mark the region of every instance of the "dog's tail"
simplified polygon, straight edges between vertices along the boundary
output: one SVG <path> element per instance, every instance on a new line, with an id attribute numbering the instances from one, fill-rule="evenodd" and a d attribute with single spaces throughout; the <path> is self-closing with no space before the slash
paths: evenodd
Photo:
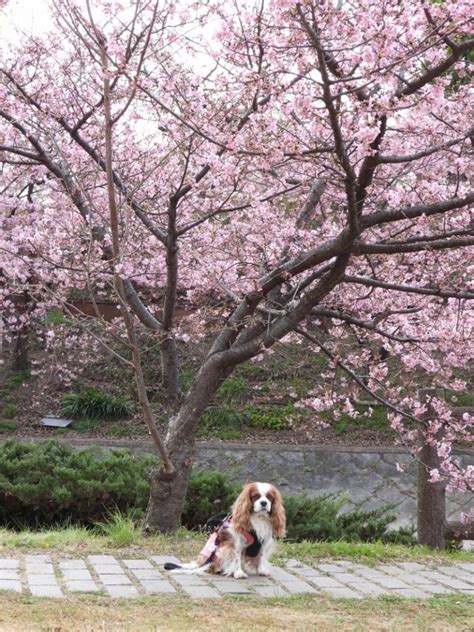
<path id="1" fill-rule="evenodd" d="M 211 565 L 211 561 L 202 565 L 197 565 L 197 563 L 193 562 L 186 564 L 179 565 L 171 562 L 164 563 L 164 569 L 173 573 L 188 574 L 198 574 L 207 572 Z"/>

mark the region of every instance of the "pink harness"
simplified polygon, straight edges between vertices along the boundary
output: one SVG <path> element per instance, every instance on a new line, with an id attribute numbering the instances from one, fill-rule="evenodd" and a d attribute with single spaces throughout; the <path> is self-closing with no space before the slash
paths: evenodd
<path id="1" fill-rule="evenodd" d="M 221 544 L 220 539 L 220 535 L 222 531 L 230 526 L 232 522 L 232 516 L 230 515 L 225 518 L 223 522 L 210 536 L 200 553 L 200 556 L 203 556 L 207 563 L 215 561 L 220 562 L 218 552 Z M 246 558 L 254 558 L 261 546 L 256 536 L 256 534 L 248 532 L 244 532 L 242 535 L 244 536 L 247 542 L 246 551 Z M 247 551 L 256 543 L 258 543 L 258 549 L 256 553 L 252 551 Z"/>

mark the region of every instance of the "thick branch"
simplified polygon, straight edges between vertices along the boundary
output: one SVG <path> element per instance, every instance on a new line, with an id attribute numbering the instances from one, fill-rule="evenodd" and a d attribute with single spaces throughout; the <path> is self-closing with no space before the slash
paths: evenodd
<path id="1" fill-rule="evenodd" d="M 376 211 L 364 217 L 361 221 L 364 229 L 373 226 L 405 219 L 411 219 L 419 217 L 423 215 L 429 216 L 464 207 L 474 203 L 474 191 L 462 198 L 456 197 L 440 202 L 410 206 L 400 209 L 387 209 Z"/>
<path id="2" fill-rule="evenodd" d="M 442 239 L 424 242 L 418 242 L 394 244 L 374 243 L 373 244 L 362 242 L 355 243 L 353 249 L 353 254 L 357 255 L 376 254 L 392 254 L 408 252 L 413 252 L 430 251 L 447 249 L 468 247 L 474 244 L 474 237 L 466 237 L 455 239 Z"/>
<path id="3" fill-rule="evenodd" d="M 417 78 L 407 82 L 405 86 L 396 92 L 394 96 L 397 98 L 410 95 L 416 92 L 426 85 L 430 83 L 436 78 L 440 76 L 452 67 L 461 57 L 464 53 L 474 49 L 474 39 L 471 38 L 463 42 L 455 47 L 452 53 L 448 56 L 446 60 L 430 68 L 424 73 Z"/>
<path id="4" fill-rule="evenodd" d="M 343 282 L 358 284 L 371 287 L 377 287 L 392 290 L 416 294 L 437 296 L 445 298 L 451 298 L 466 299 L 470 300 L 474 299 L 474 293 L 463 291 L 455 291 L 441 290 L 437 288 L 421 287 L 415 287 L 404 284 L 400 284 L 390 283 L 367 277 L 352 275 L 346 275 L 343 280 Z"/>
<path id="5" fill-rule="evenodd" d="M 431 146 L 417 152 L 411 154 L 401 155 L 378 155 L 378 162 L 381 164 L 397 164 L 415 161 L 433 154 L 440 151 L 445 150 L 453 146 L 463 142 L 466 138 L 470 137 L 474 132 L 472 127 L 466 134 L 459 138 L 436 145 Z"/>

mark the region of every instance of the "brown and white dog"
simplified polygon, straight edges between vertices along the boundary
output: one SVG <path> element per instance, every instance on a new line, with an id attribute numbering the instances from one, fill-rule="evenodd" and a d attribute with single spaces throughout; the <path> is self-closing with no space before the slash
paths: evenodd
<path id="1" fill-rule="evenodd" d="M 254 482 L 244 486 L 232 508 L 232 512 L 210 537 L 196 560 L 188 564 L 178 565 L 170 563 L 165 564 L 165 569 L 178 573 L 220 573 L 237 578 L 246 578 L 248 570 L 254 570 L 260 575 L 269 575 L 268 561 L 274 549 L 274 540 L 285 536 L 286 519 L 281 494 L 274 486 L 268 483 Z"/>

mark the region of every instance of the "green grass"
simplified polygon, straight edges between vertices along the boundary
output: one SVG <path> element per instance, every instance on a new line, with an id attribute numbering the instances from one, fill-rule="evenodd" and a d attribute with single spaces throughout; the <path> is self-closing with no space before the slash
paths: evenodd
<path id="1" fill-rule="evenodd" d="M 241 413 L 235 410 L 229 405 L 215 406 L 208 408 L 204 414 L 200 424 L 199 431 L 200 436 L 221 436 L 221 433 L 241 433 L 243 425 L 243 418 Z"/>
<path id="2" fill-rule="evenodd" d="M 408 546 L 378 542 L 369 543 L 331 542 L 314 542 L 305 541 L 297 543 L 286 543 L 279 549 L 277 559 L 282 559 L 286 557 L 293 557 L 302 561 L 309 561 L 322 558 L 342 558 L 359 560 L 369 564 L 386 560 L 421 560 L 425 559 L 460 560 L 474 561 L 474 555 L 468 551 L 435 551 L 423 546 Z"/>
<path id="3" fill-rule="evenodd" d="M 48 599 L 10 593 L 0 594 L 0 629 L 12 632 L 28 630 L 60 630 L 64 632 L 82 632 L 102 629 L 135 632 L 208 632 L 212 629 L 228 632 L 286 632 L 291 629 L 300 632 L 448 632 L 472 630 L 474 606 L 471 596 L 452 595 L 421 600 L 380 598 L 359 600 L 335 599 L 321 595 L 272 598 L 225 597 L 221 600 L 194 600 L 181 596 L 150 596 L 131 599 L 112 599 L 105 595 L 68 595 L 66 599 Z"/>
<path id="4" fill-rule="evenodd" d="M 28 552 L 32 551 L 53 550 L 59 555 L 82 555 L 121 549 L 121 554 L 135 556 L 140 555 L 140 551 L 157 551 L 176 555 L 190 559 L 198 553 L 202 547 L 204 538 L 202 534 L 182 529 L 178 530 L 175 535 L 146 535 L 140 529 L 140 523 L 125 515 L 116 513 L 111 515 L 107 522 L 100 523 L 94 528 L 88 528 L 65 525 L 39 531 L 24 530 L 20 531 L 9 529 L 0 528 L 0 552 L 5 555 L 23 551 Z"/>
<path id="5" fill-rule="evenodd" d="M 129 426 L 119 424 L 119 423 L 107 425 L 106 429 L 107 435 L 118 437 L 126 437 L 132 434 Z"/>
<path id="6" fill-rule="evenodd" d="M 219 388 L 216 394 L 219 399 L 229 403 L 235 400 L 241 400 L 247 392 L 247 386 L 245 381 L 241 377 L 235 376 L 236 377 L 231 377 L 225 380 Z"/>
<path id="7" fill-rule="evenodd" d="M 14 432 L 18 427 L 18 423 L 13 421 L 0 421 L 0 433 L 5 433 Z"/>
<path id="8" fill-rule="evenodd" d="M 73 418 L 84 419 L 121 419 L 129 417 L 133 414 L 135 407 L 133 402 L 122 395 L 115 396 L 94 388 L 86 388 L 76 393 L 69 393 L 64 396 L 62 402 L 62 407 L 63 413 Z"/>
<path id="9" fill-rule="evenodd" d="M 140 538 L 141 532 L 139 525 L 132 515 L 127 515 L 120 511 L 116 511 L 109 514 L 107 521 L 97 523 L 96 528 L 100 536 L 102 534 L 118 548 L 130 546 Z"/>
<path id="10" fill-rule="evenodd" d="M 18 414 L 18 408 L 15 404 L 11 403 L 6 403 L 3 407 L 2 413 L 3 415 L 6 419 L 11 419 L 15 418 Z"/>
<path id="11" fill-rule="evenodd" d="M 276 405 L 259 406 L 250 405 L 245 408 L 244 413 L 246 419 L 249 426 L 257 428 L 267 429 L 277 431 L 288 428 L 291 415 L 297 414 L 292 401 L 280 406 Z"/>
<path id="12" fill-rule="evenodd" d="M 17 372 L 11 372 L 8 376 L 3 388 L 5 390 L 11 390 L 9 391 L 15 390 L 21 386 L 26 381 L 31 377 L 29 371 L 19 371 Z"/>
<path id="13" fill-rule="evenodd" d="M 79 549 L 83 554 L 112 549 L 164 551 L 165 555 L 174 551 L 177 556 L 192 557 L 201 549 L 206 536 L 198 532 L 180 529 L 173 535 L 151 535 L 143 533 L 140 529 L 140 523 L 131 516 L 120 512 L 111 512 L 108 520 L 98 524 L 95 528 L 85 528 L 65 525 L 40 531 L 0 529 L 0 552 L 13 551 L 17 549 L 55 549 L 59 552 L 71 552 Z M 448 562 L 457 560 L 474 561 L 474 555 L 467 551 L 435 551 L 423 546 L 407 546 L 381 543 L 317 542 L 305 542 L 298 543 L 284 542 L 279 544 L 274 561 L 279 564 L 289 557 L 308 562 L 330 558 L 340 558 L 358 560 L 368 564 L 394 560 L 440 560 Z"/>
<path id="14" fill-rule="evenodd" d="M 66 323 L 66 319 L 62 311 L 56 308 L 52 308 L 47 314 L 46 319 L 48 324 L 53 325 L 61 325 Z"/>
<path id="15" fill-rule="evenodd" d="M 360 415 L 356 417 L 351 417 L 350 415 L 343 413 L 336 419 L 331 412 L 325 411 L 320 413 L 321 418 L 330 423 L 336 435 L 341 437 L 348 434 L 353 431 L 360 429 L 366 429 L 383 432 L 390 431 L 390 426 L 388 422 L 386 409 L 382 406 L 371 406 L 358 404 L 353 407 Z M 373 409 L 369 412 L 369 408 Z"/>
<path id="16" fill-rule="evenodd" d="M 80 433 L 88 434 L 89 433 L 93 433 L 99 430 L 103 426 L 103 422 L 99 420 L 95 419 L 89 419 L 85 418 L 87 419 L 82 419 L 74 421 L 70 428 Z"/>
<path id="17" fill-rule="evenodd" d="M 459 391 L 446 390 L 445 395 L 447 400 L 455 404 L 455 406 L 464 407 L 469 407 L 474 406 L 474 392 L 470 391 L 459 392 Z"/>

